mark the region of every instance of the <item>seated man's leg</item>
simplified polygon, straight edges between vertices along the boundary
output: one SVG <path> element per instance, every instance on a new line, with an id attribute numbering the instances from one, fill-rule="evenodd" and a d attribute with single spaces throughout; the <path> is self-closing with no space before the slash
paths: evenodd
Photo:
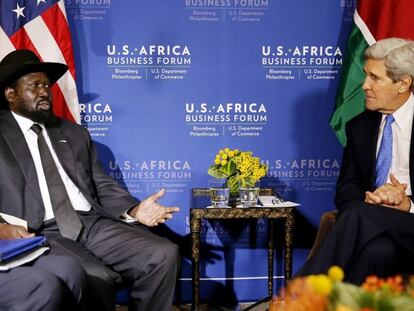
<path id="1" fill-rule="evenodd" d="M 112 271 L 89 251 L 85 247 L 82 242 L 76 242 L 62 237 L 55 222 L 50 222 L 43 228 L 41 233 L 47 237 L 51 246 L 51 253 L 58 255 L 62 255 L 71 257 L 77 261 L 86 272 L 87 282 L 87 302 L 91 309 L 102 311 L 115 311 L 115 300 L 116 288 L 122 281 L 120 275 Z M 102 217 L 93 212 L 84 213 L 84 220 L 85 230 L 83 234 L 82 241 L 89 235 L 89 229 L 95 221 Z"/>
<path id="2" fill-rule="evenodd" d="M 62 254 L 66 256 L 71 256 L 86 271 L 87 287 L 87 302 L 91 309 L 103 311 L 111 311 L 115 310 L 115 297 L 116 289 L 122 282 L 120 275 L 112 271 L 107 267 L 81 244 L 61 237 L 49 236 L 53 254 Z"/>
<path id="3" fill-rule="evenodd" d="M 62 283 L 64 294 L 64 304 L 65 310 L 70 310 L 76 308 L 78 309 L 85 308 L 86 310 L 85 293 L 87 287 L 86 274 L 81 265 L 71 257 L 59 255 L 48 254 L 38 258 L 33 264 L 36 269 L 51 273 L 57 277 Z"/>
<path id="4" fill-rule="evenodd" d="M 368 254 L 378 251 L 381 255 L 381 246 L 370 246 L 369 244 L 378 238 L 378 244 L 384 244 L 384 256 L 387 256 L 395 251 L 394 246 L 389 243 L 388 239 L 398 242 L 400 246 L 398 250 L 406 249 L 404 257 L 413 258 L 414 254 L 409 252 L 414 249 L 414 234 L 412 229 L 414 225 L 414 215 L 389 208 L 360 202 L 350 202 L 340 215 L 338 220 L 333 229 L 314 256 L 307 261 L 302 268 L 298 271 L 297 276 L 321 273 L 326 273 L 330 266 L 334 265 L 338 265 L 344 268 L 345 274 L 349 280 L 360 284 L 362 276 L 350 275 L 357 272 L 354 266 L 359 261 L 358 265 L 366 264 L 366 260 L 375 256 Z M 393 266 L 397 268 L 394 273 L 403 273 L 406 271 L 414 272 L 411 265 L 409 271 L 406 264 L 402 265 L 398 264 Z M 377 274 L 385 272 L 379 267 L 381 263 L 374 263 L 369 267 L 372 273 Z M 365 250 L 368 255 L 361 256 Z M 379 269 L 378 272 L 374 271 L 375 267 Z M 399 256 L 393 256 L 396 261 Z M 380 260 L 382 255 L 375 258 Z"/>
<path id="5" fill-rule="evenodd" d="M 121 274 L 124 280 L 128 281 L 132 284 L 131 293 L 132 302 L 129 310 L 153 310 L 162 311 L 171 309 L 180 257 L 177 246 L 166 239 L 159 237 L 148 231 L 146 227 L 138 225 L 132 226 L 119 222 L 103 218 L 95 223 L 85 243 L 86 248 L 99 258 L 107 265 L 113 268 L 113 270 Z"/>
<path id="6" fill-rule="evenodd" d="M 362 239 L 359 235 L 361 231 L 361 227 L 363 216 L 360 214 L 364 212 L 363 205 L 357 202 L 353 205 L 348 207 L 339 217 L 332 230 L 323 242 L 315 254 L 315 255 L 308 259 L 295 276 L 302 276 L 312 274 L 327 273 L 328 269 L 333 265 L 338 265 L 345 269 L 355 250 L 357 250 Z"/>
<path id="7" fill-rule="evenodd" d="M 399 250 L 394 240 L 388 234 L 382 234 L 368 242 L 362 249 L 356 258 L 352 260 L 352 263 L 347 270 L 348 271 L 345 276 L 345 280 L 355 284 L 362 284 L 368 275 L 375 275 L 379 277 L 385 277 L 392 276 L 398 273 L 401 268 L 398 263 L 398 258 Z"/>
<path id="8" fill-rule="evenodd" d="M 39 310 L 46 311 L 55 311 L 60 309 L 63 291 L 62 282 L 53 274 L 44 270 L 29 266 L 21 266 L 13 269 L 7 272 L 0 272 L 0 310 L 5 311 L 35 311 Z"/>

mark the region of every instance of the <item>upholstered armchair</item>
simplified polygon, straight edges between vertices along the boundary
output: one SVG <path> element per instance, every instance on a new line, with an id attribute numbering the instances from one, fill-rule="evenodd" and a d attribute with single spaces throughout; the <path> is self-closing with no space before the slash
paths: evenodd
<path id="1" fill-rule="evenodd" d="M 320 246 L 326 237 L 331 231 L 336 221 L 338 214 L 339 213 L 336 210 L 330 211 L 324 213 L 321 217 L 320 224 L 314 243 L 312 247 L 308 256 L 308 258 L 312 257 Z"/>

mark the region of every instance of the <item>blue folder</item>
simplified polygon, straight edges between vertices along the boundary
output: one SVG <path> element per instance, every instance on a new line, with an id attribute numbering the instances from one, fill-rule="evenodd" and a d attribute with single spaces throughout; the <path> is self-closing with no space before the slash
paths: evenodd
<path id="1" fill-rule="evenodd" d="M 22 254 L 33 249 L 47 244 L 47 240 L 45 236 L 36 236 L 36 237 L 16 239 L 6 240 L 0 240 L 0 262 L 6 261 Z"/>

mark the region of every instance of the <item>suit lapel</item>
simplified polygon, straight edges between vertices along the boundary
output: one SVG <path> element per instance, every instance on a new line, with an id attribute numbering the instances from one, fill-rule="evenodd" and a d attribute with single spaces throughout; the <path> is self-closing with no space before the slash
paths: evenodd
<path id="1" fill-rule="evenodd" d="M 68 175 L 75 184 L 78 185 L 76 177 L 76 163 L 74 153 L 72 147 L 70 138 L 62 132 L 61 128 L 57 127 L 48 127 L 47 130 L 50 139 L 55 152 L 63 168 Z"/>
<path id="2" fill-rule="evenodd" d="M 376 159 L 377 145 L 379 130 L 380 127 L 382 114 L 377 112 L 373 112 L 373 117 L 370 122 L 367 129 L 369 132 L 369 138 L 368 142 L 367 147 L 370 150 L 371 158 L 369 162 L 371 165 L 370 170 L 370 174 L 371 178 L 370 183 L 371 184 L 373 189 L 375 188 L 376 172 Z"/>
<path id="3" fill-rule="evenodd" d="M 4 138 L 12 152 L 18 163 L 25 178 L 27 183 L 32 191 L 34 197 L 43 207 L 43 201 L 41 197 L 39 184 L 35 166 L 25 139 L 23 134 L 19 126 L 14 118 L 10 112 L 6 112 L 1 118 L 0 124 L 0 133 Z"/>
<path id="4" fill-rule="evenodd" d="M 74 152 L 75 148 L 73 148 L 74 143 L 72 138 L 65 134 L 61 127 L 51 127 L 46 129 L 50 139 L 55 152 L 62 166 L 66 173 L 75 185 L 81 192 L 85 198 L 91 205 L 92 207 L 96 207 L 96 203 L 89 193 L 87 186 L 83 180 L 78 180 L 76 172 L 77 170 L 77 160 Z"/>

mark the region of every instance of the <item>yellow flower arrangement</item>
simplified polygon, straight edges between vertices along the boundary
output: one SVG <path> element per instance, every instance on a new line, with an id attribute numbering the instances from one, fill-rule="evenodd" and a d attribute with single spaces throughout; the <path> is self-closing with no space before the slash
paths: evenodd
<path id="1" fill-rule="evenodd" d="M 340 267 L 334 266 L 328 270 L 328 275 L 314 275 L 294 279 L 289 284 L 280 294 L 271 301 L 269 311 L 414 311 L 414 277 L 409 278 L 405 284 L 402 277 L 398 275 L 394 277 L 383 279 L 373 276 L 369 276 L 366 280 L 363 285 L 359 286 L 343 282 L 344 273 Z"/>
<path id="2" fill-rule="evenodd" d="M 214 164 L 209 167 L 208 174 L 216 178 L 226 178 L 231 194 L 237 194 L 239 182 L 240 182 L 244 185 L 253 185 L 267 174 L 267 166 L 261 163 L 259 157 L 254 157 L 252 151 L 241 151 L 238 149 L 233 149 L 225 148 L 220 150 L 219 151 L 214 160 Z"/>

